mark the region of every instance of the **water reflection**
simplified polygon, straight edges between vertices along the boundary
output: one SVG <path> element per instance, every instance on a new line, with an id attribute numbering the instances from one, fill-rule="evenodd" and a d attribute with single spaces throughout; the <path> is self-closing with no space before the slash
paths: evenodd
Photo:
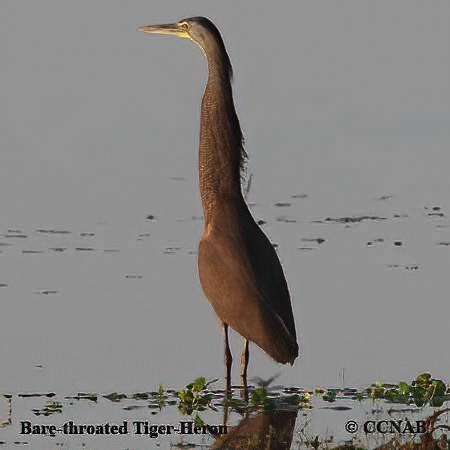
<path id="1" fill-rule="evenodd" d="M 228 429 L 228 433 L 219 437 L 214 445 L 209 448 L 217 450 L 236 449 L 255 449 L 288 450 L 291 448 L 298 411 L 275 410 L 271 412 L 261 412 L 257 414 L 246 414 L 240 423 L 235 427 Z"/>

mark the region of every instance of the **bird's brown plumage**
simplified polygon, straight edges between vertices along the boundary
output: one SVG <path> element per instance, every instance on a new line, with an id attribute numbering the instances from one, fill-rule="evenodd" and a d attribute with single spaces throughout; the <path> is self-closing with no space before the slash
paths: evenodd
<path id="1" fill-rule="evenodd" d="M 201 47 L 208 61 L 208 78 L 201 105 L 199 158 L 199 182 L 205 222 L 204 230 L 199 246 L 198 265 L 200 281 L 204 292 L 221 321 L 230 326 L 247 339 L 254 342 L 276 361 L 282 363 L 292 363 L 298 355 L 298 347 L 289 291 L 281 264 L 272 244 L 253 218 L 243 198 L 241 187 L 241 172 L 246 155 L 243 146 L 243 136 L 235 109 L 231 87 L 232 67 L 219 31 L 211 21 L 201 16 L 182 20 L 176 24 L 141 27 L 142 32 L 172 34 L 191 39 Z"/>

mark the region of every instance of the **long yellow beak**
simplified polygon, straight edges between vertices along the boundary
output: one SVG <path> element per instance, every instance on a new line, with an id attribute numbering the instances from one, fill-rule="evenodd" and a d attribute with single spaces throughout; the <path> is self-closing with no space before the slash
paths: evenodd
<path id="1" fill-rule="evenodd" d="M 189 38 L 188 33 L 181 28 L 177 23 L 173 24 L 151 25 L 141 26 L 137 31 L 152 34 L 160 34 L 171 35 L 180 37 L 185 38 Z"/>

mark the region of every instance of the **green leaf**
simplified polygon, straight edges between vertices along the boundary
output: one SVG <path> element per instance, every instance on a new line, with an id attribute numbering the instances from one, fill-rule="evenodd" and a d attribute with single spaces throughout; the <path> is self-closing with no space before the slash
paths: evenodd
<path id="1" fill-rule="evenodd" d="M 194 382 L 193 386 L 193 390 L 199 392 L 205 388 L 206 386 L 206 381 L 205 377 L 198 377 Z"/>
<path id="2" fill-rule="evenodd" d="M 202 420 L 198 414 L 199 413 L 196 413 L 194 419 L 194 424 L 197 425 L 201 426 L 205 425 L 203 420 Z"/>

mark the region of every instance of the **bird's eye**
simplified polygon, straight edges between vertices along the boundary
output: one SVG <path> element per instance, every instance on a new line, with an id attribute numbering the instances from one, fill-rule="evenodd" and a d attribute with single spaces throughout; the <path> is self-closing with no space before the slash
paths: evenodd
<path id="1" fill-rule="evenodd" d="M 187 22 L 183 22 L 179 25 L 181 25 L 181 29 L 185 32 L 187 32 L 189 28 L 189 26 Z"/>

